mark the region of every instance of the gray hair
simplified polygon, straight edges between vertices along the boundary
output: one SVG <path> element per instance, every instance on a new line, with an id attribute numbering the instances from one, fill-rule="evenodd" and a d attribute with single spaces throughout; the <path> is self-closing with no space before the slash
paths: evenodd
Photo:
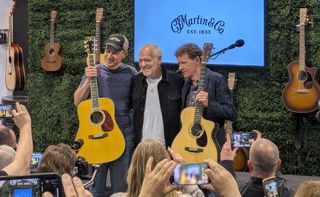
<path id="1" fill-rule="evenodd" d="M 3 169 L 4 168 L 11 163 L 12 163 L 15 157 L 15 152 L 13 148 L 7 145 L 1 145 L 0 148 L 0 169 Z"/>
<path id="2" fill-rule="evenodd" d="M 145 44 L 141 49 L 140 51 L 145 48 L 150 47 L 152 50 L 152 57 L 157 58 L 161 61 L 162 59 L 162 52 L 159 46 L 155 44 Z"/>

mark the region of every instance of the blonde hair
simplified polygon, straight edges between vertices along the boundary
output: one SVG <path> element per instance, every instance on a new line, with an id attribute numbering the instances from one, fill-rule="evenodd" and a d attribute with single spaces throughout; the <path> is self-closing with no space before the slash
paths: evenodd
<path id="1" fill-rule="evenodd" d="M 306 180 L 308 181 L 304 181 L 299 187 L 294 197 L 320 197 L 320 180 Z"/>
<path id="2" fill-rule="evenodd" d="M 169 154 L 163 145 L 156 141 L 157 140 L 150 139 L 146 139 L 139 143 L 134 152 L 132 158 L 130 166 L 128 172 L 127 183 L 128 181 L 128 191 L 127 196 L 130 197 L 134 197 L 139 196 L 139 195 L 145 174 L 146 170 L 146 165 L 148 160 L 151 156 L 153 157 L 152 170 L 156 165 L 158 163 L 164 159 L 171 159 Z M 167 196 L 177 196 L 177 192 L 172 192 L 166 195 Z"/>

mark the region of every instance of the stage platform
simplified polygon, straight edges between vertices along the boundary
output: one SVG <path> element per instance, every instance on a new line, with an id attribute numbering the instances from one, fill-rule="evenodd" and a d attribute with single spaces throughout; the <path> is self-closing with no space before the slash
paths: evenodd
<path id="1" fill-rule="evenodd" d="M 290 196 L 294 197 L 293 196 L 300 184 L 306 180 L 320 180 L 320 177 L 310 176 L 289 175 L 282 175 L 287 181 L 287 185 L 290 191 Z M 250 178 L 250 173 L 248 172 L 236 172 L 236 178 L 239 186 L 240 186 L 246 183 Z"/>

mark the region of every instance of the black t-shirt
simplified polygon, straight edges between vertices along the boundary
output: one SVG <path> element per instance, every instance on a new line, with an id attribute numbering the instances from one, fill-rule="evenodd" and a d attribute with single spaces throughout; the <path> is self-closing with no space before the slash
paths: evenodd
<path id="1" fill-rule="evenodd" d="M 3 170 L 0 170 L 0 176 L 8 176 L 7 172 Z"/>

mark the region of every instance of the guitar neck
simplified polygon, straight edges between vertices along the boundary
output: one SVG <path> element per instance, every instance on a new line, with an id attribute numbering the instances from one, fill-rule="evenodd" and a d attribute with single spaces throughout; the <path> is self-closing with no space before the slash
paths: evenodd
<path id="1" fill-rule="evenodd" d="M 301 71 L 305 71 L 305 26 L 304 24 L 300 24 L 300 28 L 299 45 L 299 70 Z"/>
<path id="2" fill-rule="evenodd" d="M 95 58 L 95 64 L 100 64 L 100 22 L 96 22 L 96 37 L 95 35 L 96 43 Z"/>
<path id="3" fill-rule="evenodd" d="M 8 38 L 8 46 L 11 47 L 13 40 L 13 35 L 12 37 L 13 31 L 13 16 L 11 15 L 9 15 L 9 23 Z"/>
<path id="4" fill-rule="evenodd" d="M 50 44 L 54 44 L 55 32 L 55 23 L 52 21 L 51 20 L 50 27 Z"/>
<path id="5" fill-rule="evenodd" d="M 198 86 L 198 90 L 199 92 L 204 90 L 204 85 L 206 74 L 206 62 L 201 62 L 200 78 L 199 79 Z M 194 118 L 195 123 L 200 123 L 203 112 L 203 107 L 201 103 L 197 101 L 195 105 L 195 116 L 194 114 L 195 120 Z"/>
<path id="6" fill-rule="evenodd" d="M 93 111 L 96 111 L 100 109 L 99 99 L 98 88 L 97 77 L 91 77 L 90 80 L 90 89 L 92 104 Z M 94 66 L 94 54 L 90 54 L 89 57 L 90 66 Z"/>

